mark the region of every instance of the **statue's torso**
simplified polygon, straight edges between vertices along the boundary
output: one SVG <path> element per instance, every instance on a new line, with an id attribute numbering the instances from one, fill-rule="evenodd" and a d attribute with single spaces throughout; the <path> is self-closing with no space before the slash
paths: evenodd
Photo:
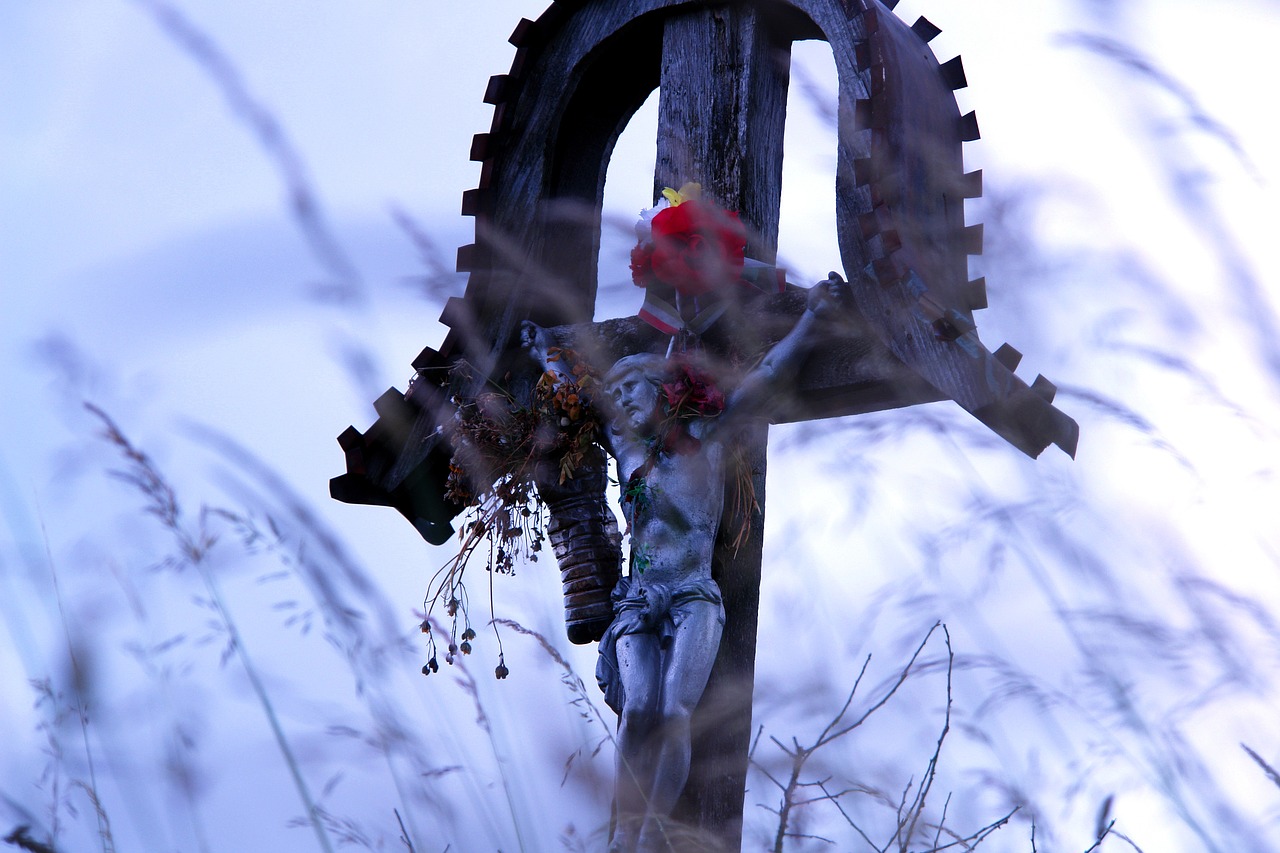
<path id="1" fill-rule="evenodd" d="M 646 472 L 641 471 L 649 458 L 649 445 L 630 436 L 619 436 L 613 443 L 624 493 L 623 510 L 631 529 L 632 577 L 642 583 L 648 581 L 674 585 L 710 577 L 712 555 L 723 506 L 724 480 L 724 447 L 716 440 L 703 440 L 698 448 L 689 452 L 659 453 Z M 704 422 L 695 422 L 691 431 L 695 437 L 703 432 Z M 642 485 L 631 480 L 636 471 L 642 472 Z"/>

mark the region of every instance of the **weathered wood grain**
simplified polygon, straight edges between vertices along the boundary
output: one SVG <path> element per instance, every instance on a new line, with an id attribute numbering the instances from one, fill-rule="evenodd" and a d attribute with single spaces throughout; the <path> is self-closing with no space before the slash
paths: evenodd
<path id="1" fill-rule="evenodd" d="M 363 434 L 351 428 L 340 437 L 349 470 L 331 486 L 339 500 L 395 506 L 432 542 L 446 532 L 453 508 L 442 502 L 442 464 L 449 456 L 434 428 L 447 394 L 469 392 L 447 367 L 464 358 L 477 382 L 520 370 L 512 351 L 520 322 L 530 318 L 603 365 L 626 353 L 659 349 L 666 341 L 635 318 L 593 323 L 603 186 L 612 147 L 635 110 L 661 84 L 656 190 L 695 179 L 750 226 L 749 255 L 770 262 L 776 251 L 789 45 L 798 38 L 825 38 L 838 71 L 837 235 L 856 310 L 842 326 L 833 326 L 770 414 L 775 422 L 861 413 L 940 399 L 953 400 L 1025 453 L 1035 456 L 1051 443 L 1074 455 L 1078 427 L 1052 404 L 1054 385 L 1040 376 L 1030 387 L 1014 374 L 1019 356 L 1008 344 L 993 353 L 980 341 L 971 312 L 987 305 L 985 278 L 969 281 L 968 257 L 982 250 L 982 228 L 965 222 L 964 201 L 982 193 L 982 173 L 963 171 L 962 143 L 980 136 L 975 114 L 960 115 L 953 92 L 969 82 L 958 57 L 940 65 L 928 45 L 940 30 L 924 17 L 909 26 L 892 12 L 897 0 L 761 0 L 713 3 L 694 0 L 559 0 L 535 21 L 521 20 L 509 40 L 518 48 L 510 71 L 490 79 L 483 98 L 495 107 L 490 130 L 474 137 L 469 156 L 481 164 L 480 183 L 463 197 L 462 211 L 475 219 L 475 242 L 458 250 L 458 269 L 470 273 L 465 296 L 448 304 L 441 319 L 451 328 L 439 353 L 426 349 L 416 362 L 420 375 L 404 396 L 392 390 L 375 404 L 380 418 Z M 712 685 L 699 712 L 698 756 L 679 814 L 718 834 L 730 849 L 739 842 L 753 666 L 762 519 L 757 513 L 748 542 L 734 553 L 722 545 L 714 562 L 731 616 Z M 801 292 L 743 301 L 708 336 L 708 347 L 739 368 L 784 334 L 804 306 Z M 763 428 L 744 458 L 763 506 Z"/>

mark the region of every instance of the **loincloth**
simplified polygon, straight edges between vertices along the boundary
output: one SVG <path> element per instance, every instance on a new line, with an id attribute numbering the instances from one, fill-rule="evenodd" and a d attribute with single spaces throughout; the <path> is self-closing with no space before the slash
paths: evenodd
<path id="1" fill-rule="evenodd" d="M 605 696 L 606 704 L 617 713 L 621 713 L 625 699 L 617 657 L 617 642 L 623 636 L 639 634 L 656 634 L 663 649 L 669 646 L 677 628 L 691 611 L 695 603 L 704 602 L 717 605 L 720 623 L 725 624 L 721 593 L 716 582 L 709 577 L 690 581 L 674 586 L 658 583 L 646 583 L 632 591 L 631 577 L 622 577 L 614 589 L 611 596 L 615 616 L 600 642 L 596 674 L 598 683 Z"/>

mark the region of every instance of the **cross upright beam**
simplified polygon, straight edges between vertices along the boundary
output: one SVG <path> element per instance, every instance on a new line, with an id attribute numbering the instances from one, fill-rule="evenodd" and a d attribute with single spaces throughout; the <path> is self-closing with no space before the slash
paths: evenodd
<path id="1" fill-rule="evenodd" d="M 739 213 L 748 230 L 748 256 L 770 263 L 776 256 L 783 159 L 783 140 L 791 42 L 780 42 L 757 9 L 745 4 L 710 7 L 693 6 L 667 18 L 664 26 L 655 187 L 679 187 L 688 180 L 701 182 L 705 194 L 725 208 Z M 763 535 L 767 427 L 760 426 L 745 437 L 742 463 L 749 466 L 757 507 L 727 506 L 712 571 L 724 597 L 725 629 L 711 678 L 693 721 L 693 758 L 690 775 L 674 817 L 700 829 L 728 850 L 740 849 L 750 733 Z M 724 532 L 740 530 L 745 520 L 751 534 L 735 548 L 724 540 Z M 742 472 L 729 472 L 728 480 L 735 483 Z"/>
<path id="2" fill-rule="evenodd" d="M 471 156 L 482 164 L 480 186 L 464 195 L 463 213 L 475 217 L 476 243 L 459 249 L 458 268 L 470 274 L 465 296 L 450 300 L 441 319 L 451 330 L 438 351 L 428 347 L 414 363 L 419 375 L 405 394 L 392 388 L 374 404 L 380 418 L 363 434 L 351 427 L 338 438 L 347 456 L 347 473 L 331 481 L 331 494 L 339 500 L 396 507 L 433 544 L 447 541 L 457 509 L 442 497 L 451 451 L 437 426 L 450 417 L 449 394 L 465 395 L 448 368 L 465 359 L 478 380 L 503 380 L 520 359 L 511 353 L 522 319 L 553 328 L 557 342 L 603 363 L 666 343 L 636 318 L 593 322 L 603 182 L 614 144 L 629 118 L 654 88 L 661 85 L 656 188 L 698 181 L 713 201 L 740 214 L 749 231 L 748 256 L 771 263 L 776 254 L 789 50 L 796 38 L 823 38 L 832 46 L 838 77 L 837 236 L 855 310 L 809 357 L 790 394 L 769 413 L 773 423 L 855 414 L 949 398 L 1025 453 L 1035 457 L 1051 443 L 1074 455 L 1078 427 L 1052 405 L 1053 385 L 1040 376 L 1030 385 L 1014 375 L 1018 353 L 1006 344 L 992 353 L 978 338 L 971 311 L 986 305 L 985 282 L 968 280 L 967 257 L 981 250 L 981 226 L 965 225 L 962 202 L 981 193 L 981 172 L 963 174 L 961 143 L 978 137 L 974 114 L 960 116 L 952 91 L 966 84 L 958 58 L 939 65 L 927 44 L 938 30 L 923 19 L 909 27 L 891 12 L 897 0 L 556 0 L 537 21 L 522 21 L 510 39 L 517 49 L 510 74 L 493 77 L 485 97 L 495 107 L 492 129 L 475 137 Z M 763 512 L 727 508 L 722 530 L 738 530 L 747 514 L 752 532 L 737 549 L 718 544 L 712 570 L 723 591 L 727 622 L 712 678 L 695 718 L 694 766 L 676 815 L 715 837 L 724 849 L 739 848 L 750 723 L 763 525 Z M 762 351 L 783 336 L 803 308 L 804 296 L 793 291 L 757 299 L 729 324 L 736 356 Z M 766 432 L 762 426 L 749 439 L 745 459 L 762 510 Z"/>

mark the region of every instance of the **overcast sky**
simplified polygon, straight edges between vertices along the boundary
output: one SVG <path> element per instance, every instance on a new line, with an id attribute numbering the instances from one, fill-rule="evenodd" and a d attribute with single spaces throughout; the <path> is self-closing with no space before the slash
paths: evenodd
<path id="1" fill-rule="evenodd" d="M 81 401 L 100 404 L 176 483 L 193 524 L 202 503 L 280 512 L 283 487 L 302 499 L 378 586 L 337 585 L 387 631 L 416 643 L 414 607 L 450 548 L 429 549 L 393 511 L 333 504 L 326 481 L 344 469 L 335 435 L 373 422 L 372 400 L 388 386 L 404 387 L 419 349 L 442 338 L 438 304 L 466 281 L 427 262 L 392 214 L 400 210 L 434 239 L 446 269 L 472 226 L 457 211 L 479 168 L 468 160 L 471 135 L 489 128 L 484 84 L 512 61 L 507 37 L 521 17 L 538 17 L 541 0 L 177 3 L 237 74 L 219 81 L 142 0 L 46 0 L 0 3 L 0 593 L 8 636 L 0 652 L 0 796 L 0 833 L 26 821 L 50 831 L 49 730 L 67 754 L 61 792 L 80 814 L 60 811 L 66 851 L 93 848 L 92 806 L 66 785 L 88 772 L 78 726 L 38 727 L 51 713 L 26 682 L 49 677 L 68 691 L 66 635 L 92 664 L 99 787 L 121 850 L 313 850 L 315 837 L 284 823 L 302 810 L 241 671 L 195 641 L 193 577 L 149 570 L 172 546 L 131 491 L 104 473 L 118 463 Z M 1269 96 L 1280 17 L 1273 2 L 901 1 L 896 12 L 909 21 L 924 13 L 944 30 L 932 46 L 942 61 L 962 52 L 970 88 L 957 93 L 962 111 L 977 109 L 984 139 L 966 146 L 966 166 L 984 169 L 990 197 L 970 210 L 1001 257 L 973 262 L 991 294 L 978 326 L 990 349 L 1007 339 L 1026 354 L 1024 379 L 1042 372 L 1065 389 L 1058 403 L 1083 425 L 1079 461 L 1051 450 L 1034 463 L 1006 447 L 987 447 L 955 406 L 925 412 L 942 436 L 890 417 L 772 433 L 760 683 L 826 685 L 757 697 L 759 720 L 784 726 L 836 707 L 864 654 L 884 655 L 882 678 L 934 618 L 946 618 L 967 651 L 1053 668 L 1060 690 L 1088 692 L 1087 643 L 1054 618 L 1133 594 L 1116 613 L 1219 648 L 1174 673 L 1149 665 L 1154 646 L 1107 645 L 1168 737 L 1175 733 L 1225 798 L 1275 836 L 1276 792 L 1237 743 L 1280 762 L 1280 736 L 1267 719 L 1280 651 L 1266 619 L 1221 615 L 1233 633 L 1215 634 L 1179 579 L 1209 579 L 1277 614 L 1275 432 L 1280 371 L 1276 341 L 1277 128 Z M 555 849 L 566 823 L 588 834 L 607 819 L 608 797 L 588 773 L 558 789 L 566 755 L 602 736 L 570 706 L 555 669 L 529 642 L 506 639 L 513 679 L 496 685 L 490 643 L 472 664 L 493 734 L 481 738 L 470 697 L 453 682 L 423 685 L 414 651 L 393 658 L 373 700 L 355 697 L 345 655 L 286 621 L 289 601 L 316 594 L 302 573 L 285 593 L 255 582 L 275 557 L 243 558 L 226 530 L 219 563 L 246 640 L 277 695 L 316 795 L 341 771 L 324 802 L 397 850 L 391 802 L 418 802 L 408 820 L 421 849 Z M 1040 792 L 1057 790 L 1030 770 L 1039 764 L 1090 778 L 1097 790 L 1061 803 L 1070 846 L 1087 847 L 1095 805 L 1111 790 L 1131 838 L 1148 850 L 1202 850 L 1209 817 L 1177 798 L 1195 786 L 1142 779 L 1161 765 L 1131 728 L 1081 699 L 1097 727 L 1020 734 L 1012 714 L 984 759 L 979 746 L 957 747 L 975 773 L 1000 765 Z M 781 256 L 801 284 L 837 267 L 832 220 L 833 143 L 816 102 L 792 95 Z M 412 771 L 383 772 L 373 751 L 331 733 L 335 725 L 367 726 L 382 712 L 420 726 L 421 756 L 445 773 L 436 807 L 405 794 Z M 1006 573 L 950 573 L 935 548 L 945 532 L 957 567 L 990 563 L 970 529 L 984 499 L 1035 506 L 1047 494 L 1059 503 L 1008 536 Z M 649 201 L 653 103 L 624 137 L 605 203 L 620 229 Z M 323 297 L 336 278 L 290 215 L 282 150 L 299 170 L 351 271 L 345 302 Z M 558 588 L 547 566 L 498 583 L 500 610 L 560 640 Z M 200 809 L 188 808 L 162 767 L 177 720 L 191 722 Z M 626 282 L 625 239 L 603 256 L 601 317 L 635 312 L 639 293 Z M 274 116 L 286 148 L 265 149 L 235 93 Z M 281 478 L 276 487 L 231 461 L 210 430 L 252 453 Z M 806 44 L 796 56 L 822 92 L 830 54 Z M 187 633 L 177 659 L 127 651 Z M 976 679 L 958 702 L 977 718 L 990 684 Z M 1077 587 L 1097 550 L 1107 558 L 1092 589 Z M 590 686 L 591 650 L 565 650 Z M 1008 830 L 1007 849 L 1026 849 L 1026 822 Z M 1102 730 L 1115 742 L 1095 752 L 1077 745 Z M 1247 680 L 1228 665 L 1246 651 L 1255 665 Z M 147 666 L 173 663 L 173 687 Z M 289 543 L 310 541 L 292 514 Z M 1076 745 L 1054 758 L 1055 736 Z"/>

